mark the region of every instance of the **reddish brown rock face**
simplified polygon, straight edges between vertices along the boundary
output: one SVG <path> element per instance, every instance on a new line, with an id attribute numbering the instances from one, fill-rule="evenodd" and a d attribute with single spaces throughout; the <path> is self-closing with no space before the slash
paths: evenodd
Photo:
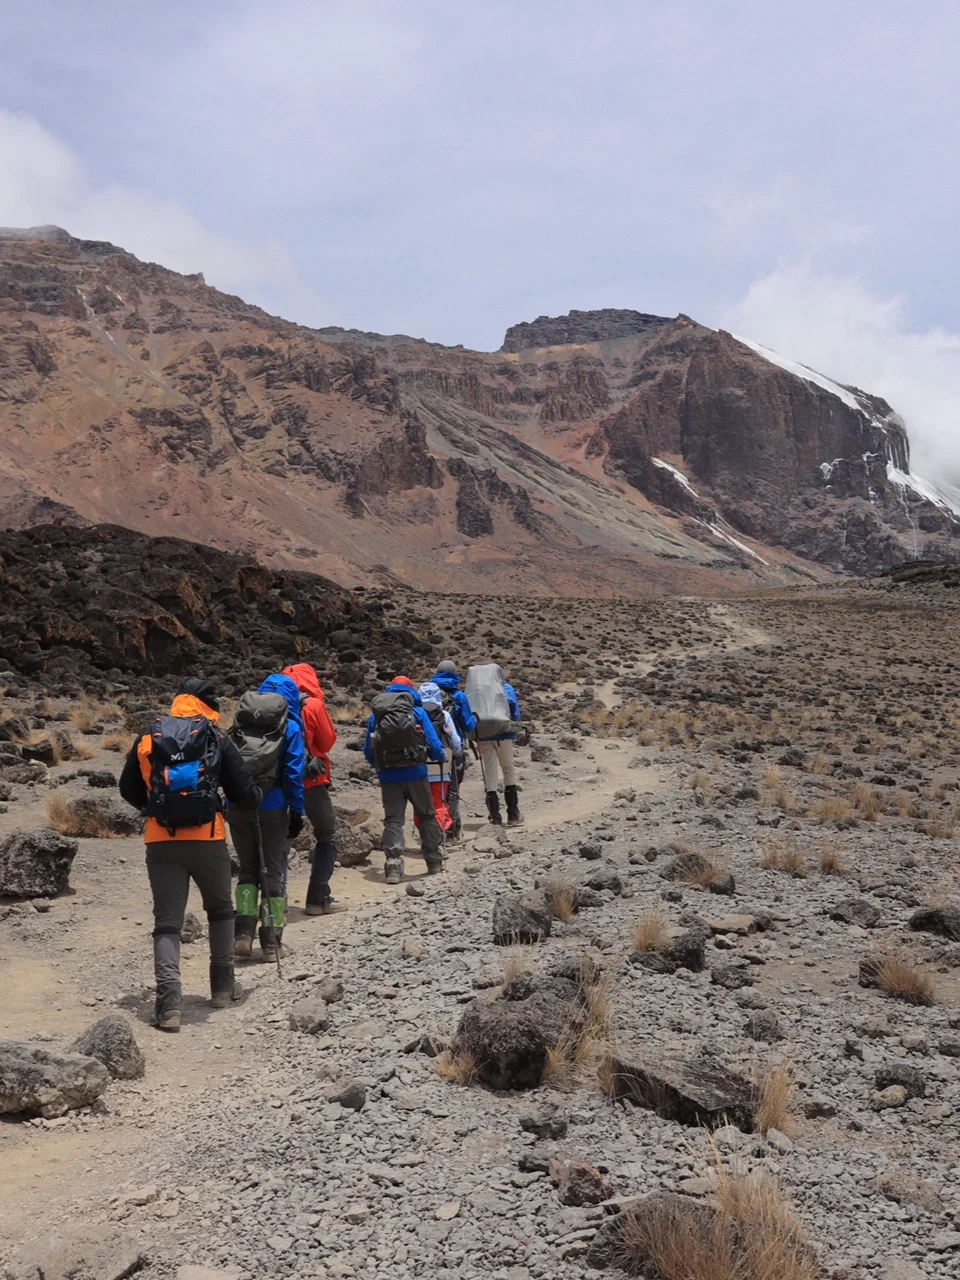
<path id="1" fill-rule="evenodd" d="M 500 353 L 479 353 L 408 338 L 298 327 L 208 287 L 200 276 L 180 276 L 109 245 L 49 234 L 0 240 L 0 524 L 19 528 L 51 520 L 122 524 L 152 535 L 184 537 L 235 552 L 256 552 L 270 565 L 306 567 L 347 585 L 405 583 L 428 589 L 579 595 L 716 593 L 844 571 L 869 572 L 920 553 L 955 556 L 960 526 L 948 510 L 887 479 L 889 462 L 908 471 L 904 427 L 884 402 L 797 376 L 726 334 L 696 324 L 628 311 L 578 312 L 512 327 Z"/>

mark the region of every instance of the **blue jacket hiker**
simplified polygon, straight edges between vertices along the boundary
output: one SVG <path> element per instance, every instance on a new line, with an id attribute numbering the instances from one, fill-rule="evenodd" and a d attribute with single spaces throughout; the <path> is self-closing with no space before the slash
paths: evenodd
<path id="1" fill-rule="evenodd" d="M 436 818 L 433 798 L 428 777 L 428 761 L 440 764 L 445 760 L 445 750 L 424 708 L 419 694 L 407 677 L 399 676 L 373 702 L 364 747 L 364 754 L 368 762 L 378 770 L 384 814 L 384 822 L 381 846 L 385 856 L 385 879 L 388 884 L 399 884 L 403 877 L 404 867 L 406 807 L 410 804 L 419 822 L 421 849 L 429 874 L 441 873 L 444 867 L 441 831 Z"/>
<path id="2" fill-rule="evenodd" d="M 285 921 L 285 868 L 290 842 L 299 835 L 303 825 L 305 752 L 299 690 L 292 678 L 275 673 L 264 680 L 255 694 L 245 694 L 238 705 L 230 733 L 256 778 L 262 776 L 260 809 L 252 811 L 228 806 L 227 820 L 241 869 L 237 887 L 234 952 L 237 957 L 250 957 L 259 918 L 259 938 L 263 960 L 275 960 Z M 266 867 L 267 899 L 260 901 L 260 850 Z"/>
<path id="3" fill-rule="evenodd" d="M 472 710 L 466 693 L 460 688 L 461 678 L 455 664 L 450 659 L 440 663 L 431 681 L 439 687 L 444 697 L 444 705 L 449 710 L 456 729 L 462 738 L 469 738 L 475 735 L 478 721 Z"/>

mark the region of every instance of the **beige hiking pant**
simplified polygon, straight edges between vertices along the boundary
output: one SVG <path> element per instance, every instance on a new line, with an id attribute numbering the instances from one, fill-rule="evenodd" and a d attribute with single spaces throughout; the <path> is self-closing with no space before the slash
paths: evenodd
<path id="1" fill-rule="evenodd" d="M 486 791 L 496 791 L 502 773 L 504 787 L 517 786 L 514 756 L 514 739 L 506 739 L 497 741 L 479 741 L 479 747 Z"/>

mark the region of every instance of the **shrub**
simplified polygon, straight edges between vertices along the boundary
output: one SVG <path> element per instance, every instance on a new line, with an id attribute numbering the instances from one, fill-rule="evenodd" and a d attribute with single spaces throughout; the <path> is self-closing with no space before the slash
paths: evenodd
<path id="1" fill-rule="evenodd" d="M 757 1088 L 756 1124 L 760 1132 L 765 1134 L 771 1129 L 776 1129 L 783 1133 L 788 1133 L 794 1127 L 791 1112 L 791 1107 L 794 1091 L 794 1083 L 792 1073 L 788 1065 L 780 1064 L 767 1070 L 758 1081 Z"/>
<path id="2" fill-rule="evenodd" d="M 556 879 L 549 882 L 545 887 L 546 898 L 555 919 L 563 921 L 569 921 L 575 913 L 577 896 L 575 887 L 571 882 L 561 879 Z"/>
<path id="3" fill-rule="evenodd" d="M 450 1082 L 466 1086 L 472 1084 L 476 1076 L 476 1063 L 473 1055 L 467 1051 L 463 1050 L 454 1051 L 449 1049 L 440 1053 L 433 1060 L 434 1069 L 441 1078 Z"/>
<path id="4" fill-rule="evenodd" d="M 633 938 L 633 953 L 661 950 L 667 943 L 669 936 L 668 930 L 663 917 L 659 911 L 654 910 L 646 913 L 642 916 L 635 927 Z"/>
<path id="5" fill-rule="evenodd" d="M 891 996 L 913 1005 L 928 1006 L 934 1003 L 936 987 L 933 979 L 919 967 L 912 964 L 907 958 L 896 952 L 882 953 L 873 960 L 872 967 L 875 973 L 878 987 Z"/>
<path id="6" fill-rule="evenodd" d="M 821 872 L 826 875 L 846 875 L 846 869 L 836 848 L 826 841 L 822 847 L 820 860 Z"/>

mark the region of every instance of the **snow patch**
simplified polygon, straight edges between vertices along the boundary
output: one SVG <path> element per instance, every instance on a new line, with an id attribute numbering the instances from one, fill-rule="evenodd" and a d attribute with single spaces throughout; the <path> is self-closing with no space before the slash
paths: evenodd
<path id="1" fill-rule="evenodd" d="M 725 542 L 750 556 L 767 567 L 770 563 L 748 546 L 723 529 L 717 524 L 704 522 L 700 522 L 713 534 Z"/>
<path id="2" fill-rule="evenodd" d="M 654 466 L 669 471 L 693 497 L 698 497 L 686 477 L 675 467 L 660 458 L 654 457 L 650 459 Z"/>
<path id="3" fill-rule="evenodd" d="M 806 366 L 793 361 L 759 344 L 738 335 L 733 335 L 736 340 L 775 365 L 835 396 L 852 409 L 861 413 L 868 412 L 853 393 L 846 388 Z M 871 413 L 867 415 L 883 430 L 887 429 L 882 424 L 882 420 Z"/>
<path id="4" fill-rule="evenodd" d="M 896 467 L 892 461 L 887 462 L 887 480 L 903 489 L 910 489 L 919 496 L 955 516 L 960 517 L 960 489 L 947 483 L 929 481 L 922 477 L 904 472 Z"/>

